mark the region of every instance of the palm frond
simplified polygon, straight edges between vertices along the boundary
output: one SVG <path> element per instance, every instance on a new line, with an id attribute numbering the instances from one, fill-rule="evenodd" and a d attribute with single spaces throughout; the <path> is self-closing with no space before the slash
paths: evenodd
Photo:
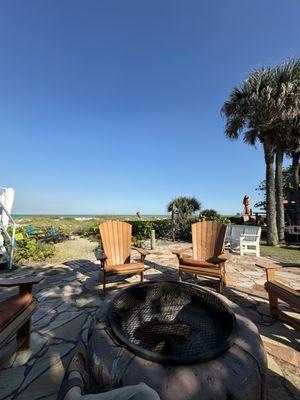
<path id="1" fill-rule="evenodd" d="M 292 58 L 273 68 L 269 67 L 265 67 L 250 71 L 248 78 L 241 83 L 240 86 L 235 86 L 232 90 L 227 101 L 225 101 L 221 110 L 222 116 L 226 118 L 225 135 L 230 139 L 235 139 L 242 135 L 245 142 L 254 145 L 257 139 L 263 140 L 266 133 L 276 142 L 288 142 L 290 143 L 295 141 L 295 136 L 294 132 L 298 130 L 300 118 L 300 58 Z"/>

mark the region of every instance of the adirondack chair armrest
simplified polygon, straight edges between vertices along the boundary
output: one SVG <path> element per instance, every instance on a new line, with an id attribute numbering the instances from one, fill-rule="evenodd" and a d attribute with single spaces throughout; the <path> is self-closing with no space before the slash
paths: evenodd
<path id="1" fill-rule="evenodd" d="M 149 250 L 140 248 L 138 247 L 132 246 L 131 249 L 136 251 L 140 253 L 142 262 L 143 262 L 147 255 L 149 255 L 151 252 Z"/>
<path id="2" fill-rule="evenodd" d="M 104 268 L 105 260 L 106 262 L 107 257 L 104 252 L 103 252 L 99 250 L 97 250 L 96 252 L 95 250 L 95 255 L 97 260 L 101 262 L 101 267 Z"/>
<path id="3" fill-rule="evenodd" d="M 229 253 L 224 253 L 222 254 L 217 257 L 220 261 L 224 262 L 228 261 L 231 257 L 232 255 Z"/>
<path id="4" fill-rule="evenodd" d="M 223 253 L 218 256 L 207 259 L 206 261 L 213 264 L 223 264 L 228 261 L 231 257 L 231 254 L 227 253 Z"/>
<path id="5" fill-rule="evenodd" d="M 32 293 L 32 286 L 41 282 L 44 278 L 43 277 L 35 276 L 31 276 L 33 277 L 21 278 L 1 279 L 0 280 L 0 287 L 8 287 L 19 286 L 19 289 L 20 293 L 27 292 Z"/>
<path id="6" fill-rule="evenodd" d="M 262 261 L 255 263 L 256 266 L 265 270 L 266 272 L 267 281 L 271 282 L 275 280 L 275 271 L 280 269 L 283 267 L 281 266 L 268 263 Z"/>
<path id="7" fill-rule="evenodd" d="M 191 247 L 193 246 L 191 246 L 181 249 L 172 251 L 172 255 L 173 254 L 177 256 L 179 260 L 183 257 L 184 253 L 185 253 L 193 248 Z"/>
<path id="8" fill-rule="evenodd" d="M 260 261 L 255 263 L 256 266 L 262 268 L 266 270 L 278 270 L 282 268 L 282 266 L 268 263 L 263 261 Z"/>
<path id="9" fill-rule="evenodd" d="M 141 254 L 145 256 L 149 255 L 151 252 L 149 250 L 140 248 L 138 247 L 133 246 L 132 248 L 131 246 L 132 250 L 136 250 L 137 251 Z"/>

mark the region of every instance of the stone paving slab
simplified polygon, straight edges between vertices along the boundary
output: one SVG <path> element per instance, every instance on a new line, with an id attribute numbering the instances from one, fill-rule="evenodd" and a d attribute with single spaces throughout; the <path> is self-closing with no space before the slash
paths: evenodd
<path id="1" fill-rule="evenodd" d="M 0 399 L 23 400 L 55 400 L 67 363 L 76 349 L 77 343 L 81 340 L 86 346 L 88 328 L 94 313 L 103 301 L 99 276 L 99 263 L 86 260 L 73 260 L 58 265 L 34 268 L 26 267 L 0 276 L 3 277 L 19 277 L 35 273 L 45 277 L 44 281 L 36 288 L 34 294 L 39 304 L 38 309 L 33 318 L 30 351 L 15 354 L 0 371 Z M 227 285 L 225 295 L 244 309 L 247 315 L 258 327 L 268 356 L 268 365 L 267 388 L 268 400 L 287 399 L 299 399 L 300 381 L 300 335 L 290 326 L 280 321 L 274 321 L 269 317 L 267 295 L 263 287 L 265 280 L 264 271 L 254 266 L 256 257 L 233 255 L 227 267 Z M 171 252 L 176 249 L 187 247 L 187 243 L 159 243 L 158 248 L 147 257 L 145 278 L 151 280 L 176 280 L 178 276 L 178 267 L 177 258 Z M 277 271 L 278 279 L 295 289 L 300 289 L 300 274 L 295 268 L 287 268 L 283 271 Z M 209 279 L 188 280 L 215 290 L 218 285 L 216 281 Z M 10 289 L 0 293 L 0 298 L 10 295 L 17 289 Z M 126 282 L 139 282 L 138 277 L 131 277 Z"/>

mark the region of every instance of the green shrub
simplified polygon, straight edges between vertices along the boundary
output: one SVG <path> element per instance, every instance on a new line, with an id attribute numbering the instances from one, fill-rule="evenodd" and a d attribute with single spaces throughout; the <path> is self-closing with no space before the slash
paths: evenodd
<path id="1" fill-rule="evenodd" d="M 228 219 L 228 218 L 217 215 L 215 217 L 209 216 L 204 216 L 202 215 L 198 217 L 193 217 L 178 219 L 175 220 L 175 237 L 177 240 L 181 240 L 190 242 L 192 239 L 191 225 L 198 222 L 207 221 L 218 221 L 216 222 L 227 224 L 231 222 Z"/>
<path id="2" fill-rule="evenodd" d="M 227 219 L 231 222 L 229 223 L 236 224 L 241 224 L 242 217 L 240 216 L 228 216 Z"/>
<path id="3" fill-rule="evenodd" d="M 100 241 L 99 226 L 99 222 L 98 222 L 92 221 L 94 222 L 90 222 L 81 226 L 74 231 L 74 234 L 79 236 L 82 237 L 90 239 L 88 240 L 96 241 Z"/>
<path id="4" fill-rule="evenodd" d="M 18 229 L 15 236 L 15 244 L 14 261 L 17 263 L 23 260 L 28 260 L 41 261 L 47 259 L 55 254 L 55 247 L 53 242 L 46 243 L 39 241 L 34 237 L 28 233 L 24 227 Z"/>
<path id="5" fill-rule="evenodd" d="M 199 218 L 195 216 L 193 217 L 176 219 L 174 222 L 175 226 L 175 239 L 177 240 L 181 240 L 190 242 L 192 240 L 191 225 L 194 223 L 199 222 Z"/>
<path id="6" fill-rule="evenodd" d="M 228 224 L 231 223 L 230 219 L 226 218 L 228 217 L 221 216 L 219 215 L 213 218 L 212 217 L 208 217 L 201 215 L 198 220 L 201 221 L 216 221 L 220 223 Z"/>
<path id="7" fill-rule="evenodd" d="M 151 234 L 151 230 L 154 229 L 156 233 L 156 238 L 166 239 L 170 238 L 171 234 L 171 219 L 164 219 L 158 220 L 139 220 L 125 221 L 132 225 L 132 234 L 135 239 L 134 240 L 142 241 L 150 238 Z M 82 237 L 87 238 L 91 240 L 100 241 L 99 228 L 99 222 L 94 221 L 89 224 L 87 224 L 77 229 L 74 233 Z"/>
<path id="8" fill-rule="evenodd" d="M 128 222 L 132 225 L 132 235 L 136 238 L 140 240 L 144 240 L 149 238 L 151 234 L 151 230 L 153 229 L 153 221 L 137 220 L 133 221 Z"/>
<path id="9" fill-rule="evenodd" d="M 171 233 L 172 223 L 171 219 L 164 219 L 160 220 L 154 220 L 152 225 L 154 230 L 155 230 L 156 237 L 160 239 L 170 239 L 171 237 Z"/>
<path id="10" fill-rule="evenodd" d="M 141 240 L 149 239 L 151 235 L 151 230 L 154 229 L 155 231 L 156 238 L 163 239 L 167 239 L 171 237 L 171 219 L 162 219 L 160 220 L 142 220 L 128 221 L 132 226 L 132 232 L 133 236 Z"/>
<path id="11" fill-rule="evenodd" d="M 132 236 L 132 240 L 131 245 L 133 246 L 142 248 L 143 246 L 143 241 L 134 236 Z"/>

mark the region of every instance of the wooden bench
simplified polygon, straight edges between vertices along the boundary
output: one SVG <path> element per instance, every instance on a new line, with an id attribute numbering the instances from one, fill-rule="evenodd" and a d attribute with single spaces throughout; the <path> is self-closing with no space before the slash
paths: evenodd
<path id="1" fill-rule="evenodd" d="M 268 293 L 269 297 L 269 301 L 270 313 L 272 318 L 276 319 L 280 317 L 282 318 L 295 327 L 293 328 L 300 330 L 300 324 L 299 320 L 291 317 L 284 312 L 279 309 L 278 304 L 278 299 L 280 299 L 288 304 L 292 307 L 300 311 L 300 292 L 289 287 L 275 280 L 275 270 L 281 269 L 283 267 L 279 265 L 274 265 L 261 261 L 260 261 L 254 265 L 263 268 L 266 272 L 267 281 L 265 284 L 265 288 Z"/>
<path id="2" fill-rule="evenodd" d="M 12 353 L 16 351 L 27 350 L 30 345 L 31 317 L 35 311 L 37 306 L 37 303 L 32 295 L 32 286 L 40 282 L 44 278 L 35 276 L 33 277 L 14 279 L 4 279 L 0 280 L 0 287 L 8 287 L 19 286 L 19 293 L 15 295 L 6 298 L 0 301 L 0 350 L 16 335 L 16 344 L 5 354 L 1 354 L 0 359 L 0 365 L 3 364 Z"/>

